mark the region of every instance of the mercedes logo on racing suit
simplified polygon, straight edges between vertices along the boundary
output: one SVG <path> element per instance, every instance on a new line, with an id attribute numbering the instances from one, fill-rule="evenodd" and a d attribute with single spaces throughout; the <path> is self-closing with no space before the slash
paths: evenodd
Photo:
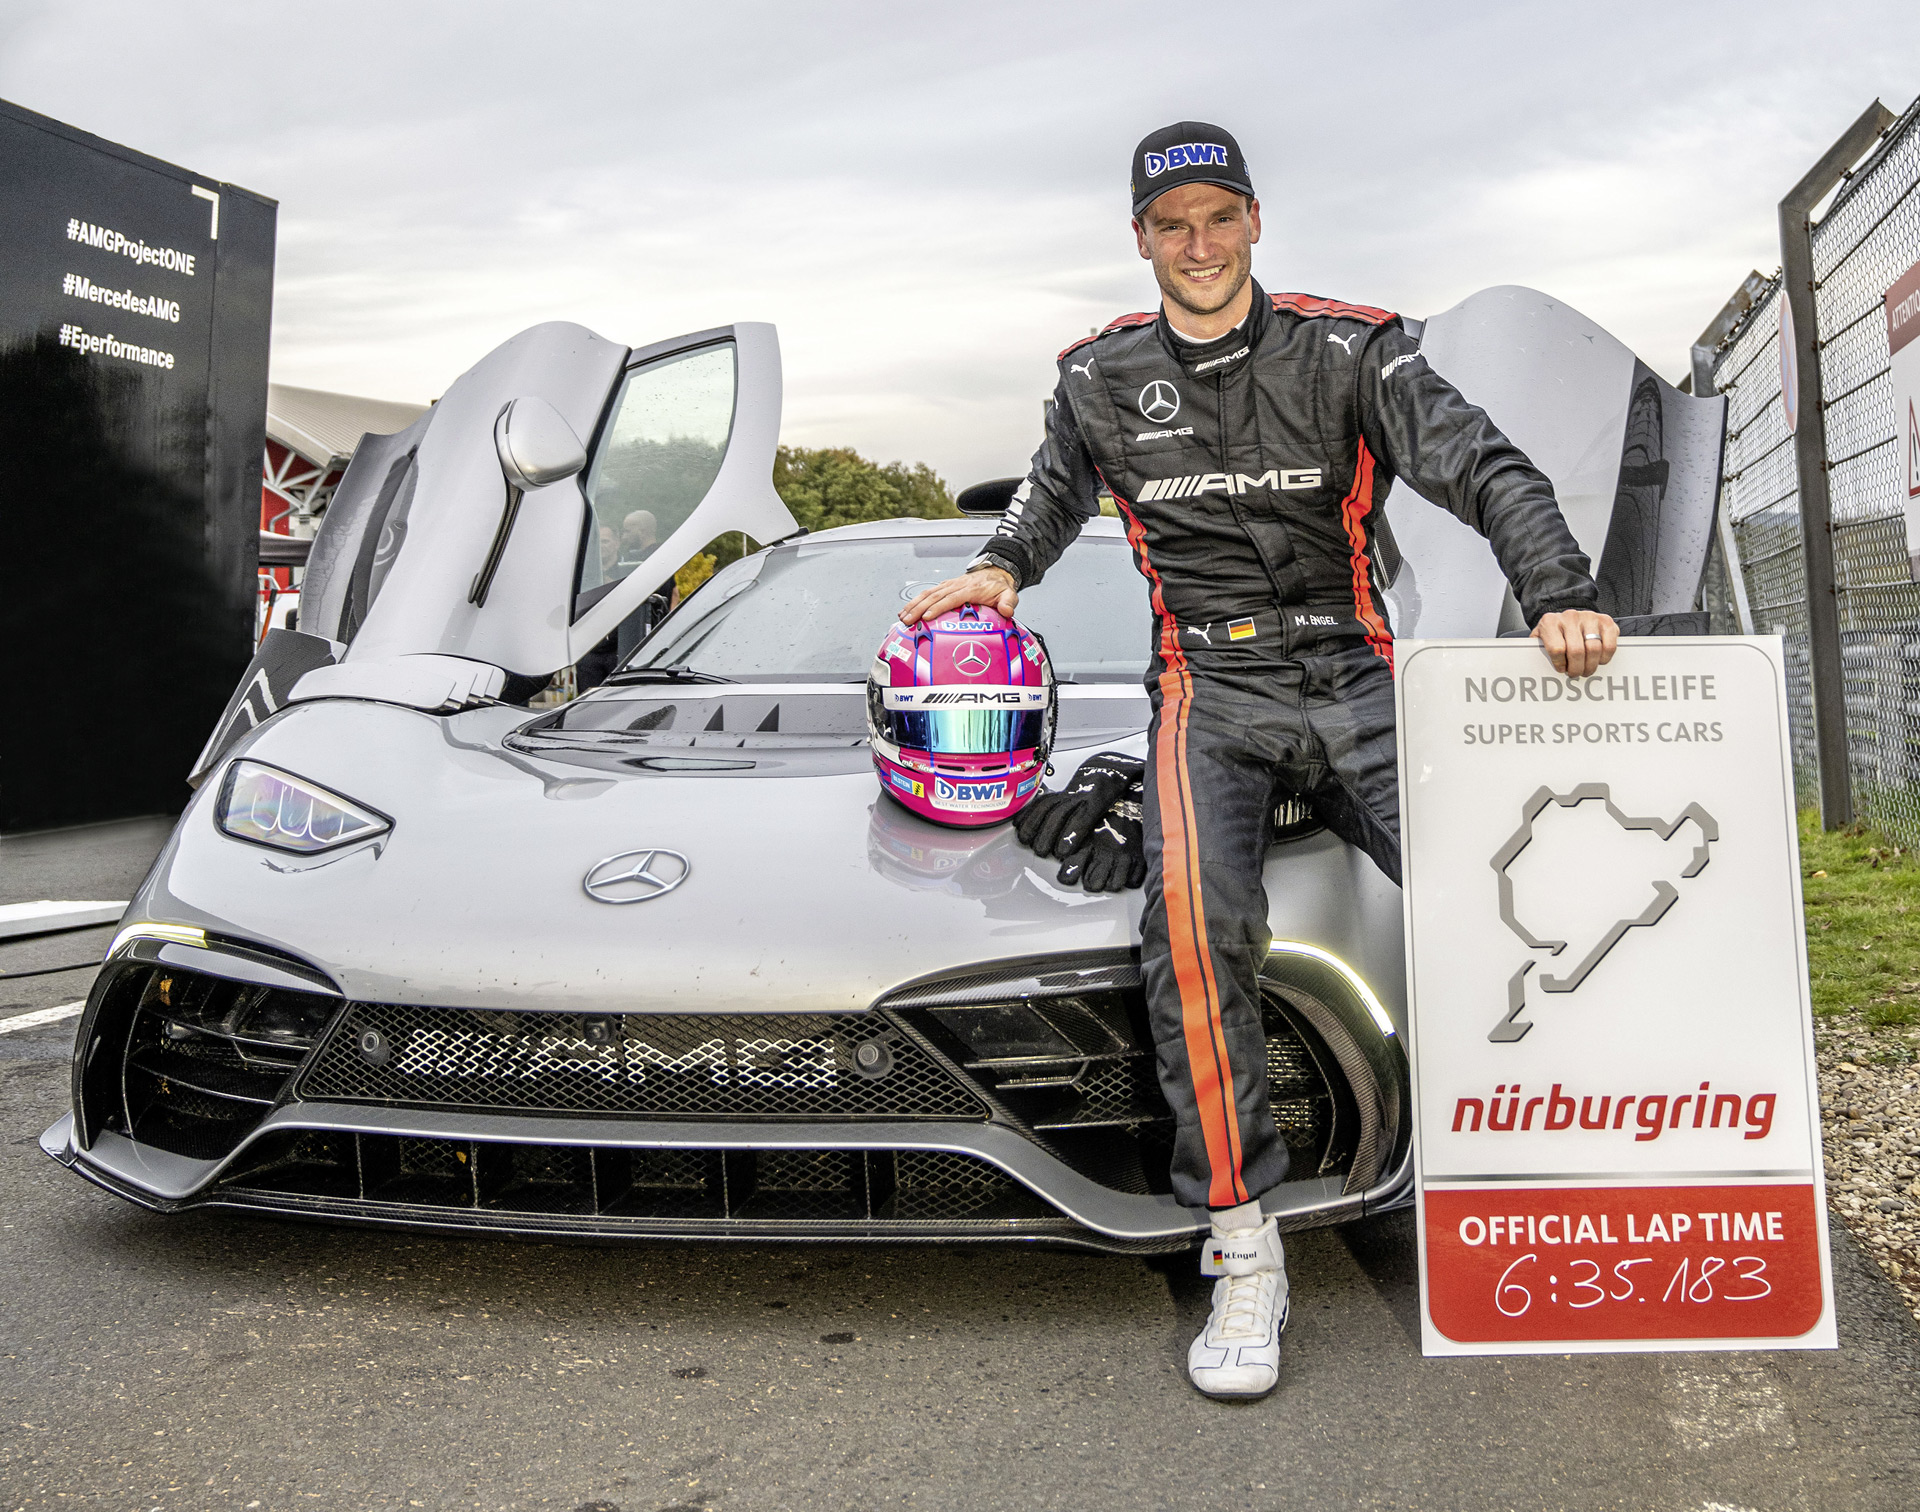
<path id="1" fill-rule="evenodd" d="M 954 667 L 961 673 L 968 676 L 977 676 L 989 667 L 990 659 L 978 641 L 968 641 L 962 644 L 954 658 Z"/>
<path id="2" fill-rule="evenodd" d="M 1179 412 L 1181 400 L 1173 384 L 1164 380 L 1155 380 L 1142 389 L 1137 401 L 1137 406 L 1143 417 L 1156 423 L 1163 423 L 1173 418 Z"/>
<path id="3" fill-rule="evenodd" d="M 690 861 L 680 852 L 664 849 L 643 849 L 618 854 L 600 861 L 584 876 L 583 886 L 588 895 L 603 903 L 626 904 L 648 901 L 672 891 L 684 882 L 690 873 Z"/>

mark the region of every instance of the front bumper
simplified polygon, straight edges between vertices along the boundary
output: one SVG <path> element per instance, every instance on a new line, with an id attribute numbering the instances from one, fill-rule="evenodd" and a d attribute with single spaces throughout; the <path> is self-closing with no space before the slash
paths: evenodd
<path id="1" fill-rule="evenodd" d="M 1179 1207 L 1124 1140 L 1152 1127 L 1095 1128 L 1034 1118 L 1034 1106 L 951 1056 L 952 1045 L 924 1032 L 925 1005 L 1134 989 L 1138 968 L 1124 955 L 1102 961 L 1047 959 L 907 985 L 847 1024 L 893 1034 L 893 1079 L 919 1116 L 891 1117 L 865 1084 L 836 1071 L 837 1030 L 794 1041 L 765 1061 L 775 1082 L 840 1089 L 813 1110 L 733 1103 L 651 1117 L 632 1089 L 659 1086 L 662 1056 L 679 1086 L 713 1087 L 716 1066 L 750 1068 L 736 1041 L 674 1039 L 692 1015 L 649 1027 L 555 1015 L 478 1015 L 479 1033 L 450 1031 L 462 1010 L 389 1009 L 330 998 L 329 1025 L 271 1093 L 258 1059 L 216 1075 L 153 1032 L 108 967 L 97 984 L 76 1044 L 76 1110 L 42 1135 L 44 1152 L 97 1185 L 157 1212 L 215 1206 L 327 1221 L 566 1239 L 914 1240 L 1035 1242 L 1133 1254 L 1184 1250 L 1205 1233 L 1207 1214 Z M 1296 957 L 1275 968 L 1294 1019 L 1316 1047 L 1305 1059 L 1343 1088 L 1335 1099 L 1351 1126 L 1317 1168 L 1267 1194 L 1264 1204 L 1287 1231 L 1345 1221 L 1409 1199 L 1404 1056 L 1363 1001 L 1342 1001 L 1339 973 Z M 214 973 L 265 992 L 285 967 L 215 945 L 183 959 L 178 946 L 134 945 L 120 975 Z M 470 1075 L 479 1057 L 492 1069 L 470 1089 L 487 1100 L 528 1096 L 527 1087 L 621 1087 L 625 1106 L 446 1106 L 449 1071 Z M 219 1098 L 266 1099 L 237 1123 L 148 1122 L 133 1100 L 161 1091 L 203 1109 Z M 391 1036 L 370 1060 L 352 1059 L 357 1037 L 378 1022 Z M 1117 1066 L 1101 1062 L 1084 1083 L 1112 1093 Z M 230 1014 L 223 1022 L 239 1047 L 258 1046 Z M 598 1055 L 636 1064 L 654 1057 L 624 1079 Z M 162 1028 L 184 1016 L 176 1006 L 157 1011 Z M 588 1030 L 612 1033 L 615 1045 L 581 1039 Z M 703 1055 L 698 1077 L 686 1080 L 687 1057 Z M 1137 1082 L 1151 1090 L 1150 1051 Z M 202 1127 L 234 1131 L 209 1142 Z M 430 1064 L 442 1081 L 409 1070 Z"/>
<path id="2" fill-rule="evenodd" d="M 1207 1218 L 1161 1194 L 1126 1194 L 1098 1186 L 1006 1128 L 988 1124 L 936 1132 L 922 1125 L 699 1126 L 515 1119 L 440 1111 L 377 1110 L 322 1104 L 271 1116 L 257 1137 L 224 1162 L 195 1161 L 106 1132 L 85 1152 L 74 1146 L 72 1115 L 64 1115 L 40 1137 L 45 1154 L 107 1190 L 160 1213 L 215 1206 L 290 1217 L 450 1232 L 487 1232 L 533 1238 L 611 1241 L 674 1238 L 837 1241 L 1028 1241 L 1118 1253 L 1170 1252 L 1189 1248 L 1207 1232 Z M 666 1190 L 652 1212 L 638 1210 L 629 1185 L 603 1207 L 593 1201 L 606 1166 L 634 1154 L 680 1153 L 745 1189 L 743 1200 L 692 1213 L 712 1184 Z M 1390 1181 L 1373 1194 L 1346 1194 L 1338 1177 L 1286 1183 L 1266 1199 L 1284 1232 L 1343 1222 L 1396 1204 Z M 273 1164 L 248 1172 L 248 1152 L 305 1130 L 350 1141 L 354 1162 Z M 902 1157 L 916 1160 L 936 1180 L 921 1211 L 872 1204 L 859 1178 L 891 1165 L 898 1200 Z M 833 1166 L 826 1180 L 770 1187 L 753 1178 L 787 1154 L 818 1174 L 823 1160 Z M 544 1171 L 572 1167 L 573 1180 L 514 1181 L 535 1164 Z M 452 1155 L 462 1175 L 435 1181 Z M 393 1159 L 405 1149 L 412 1170 Z"/>

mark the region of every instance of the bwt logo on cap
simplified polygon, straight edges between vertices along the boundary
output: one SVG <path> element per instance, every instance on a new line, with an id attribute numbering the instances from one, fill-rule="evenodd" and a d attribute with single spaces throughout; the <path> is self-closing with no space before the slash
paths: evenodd
<path id="1" fill-rule="evenodd" d="M 1225 167 L 1229 164 L 1228 152 L 1224 146 L 1210 143 L 1191 143 L 1169 147 L 1165 152 L 1147 152 L 1144 156 L 1145 173 L 1151 178 L 1173 169 L 1214 165 Z"/>

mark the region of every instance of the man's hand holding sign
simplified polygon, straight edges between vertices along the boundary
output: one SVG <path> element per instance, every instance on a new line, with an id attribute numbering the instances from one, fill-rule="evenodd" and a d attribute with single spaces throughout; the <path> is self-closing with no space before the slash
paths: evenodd
<path id="1" fill-rule="evenodd" d="M 1530 634 L 1540 642 L 1556 671 L 1572 677 L 1586 677 L 1614 658 L 1619 642 L 1619 630 L 1615 621 L 1606 614 L 1590 610 L 1569 610 L 1543 615 Z"/>

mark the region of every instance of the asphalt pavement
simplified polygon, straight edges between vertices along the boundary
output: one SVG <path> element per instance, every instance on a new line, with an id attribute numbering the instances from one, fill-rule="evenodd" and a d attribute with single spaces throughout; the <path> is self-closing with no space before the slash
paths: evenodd
<path id="1" fill-rule="evenodd" d="M 1018 1507 L 1023 1509 L 1560 1508 L 1706 1512 L 1910 1508 L 1920 1495 L 1920 1333 L 1890 1286 L 1834 1225 L 1841 1347 L 1837 1352 L 1421 1359 L 1412 1224 L 1405 1213 L 1289 1241 L 1295 1303 L 1281 1390 L 1261 1403 L 1227 1406 L 1200 1399 L 1184 1381 L 1185 1346 L 1205 1315 L 1207 1286 L 1189 1267 L 1019 1248 L 672 1245 L 612 1248 L 430 1238 L 207 1214 L 154 1217 L 87 1185 L 41 1156 L 35 1136 L 66 1107 L 71 1021 L 0 1037 L 0 1277 L 0 1512 L 22 1509 L 564 1508 L 563 1512 Z M 0 899 L 127 896 L 165 832 L 145 823 L 0 842 Z M 83 974 L 0 982 L 0 1019 L 81 996 Z M 0 972 L 62 961 L 90 935 L 0 947 Z"/>

